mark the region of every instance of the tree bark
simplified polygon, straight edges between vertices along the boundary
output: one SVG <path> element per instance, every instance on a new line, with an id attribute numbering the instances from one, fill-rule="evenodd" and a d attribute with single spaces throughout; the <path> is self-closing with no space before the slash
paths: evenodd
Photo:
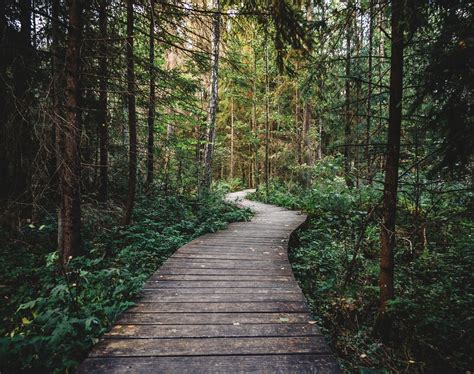
<path id="1" fill-rule="evenodd" d="M 82 38 L 82 26 L 83 0 L 68 0 L 68 7 L 69 22 L 66 55 L 66 85 L 63 133 L 64 137 L 64 145 L 62 154 L 60 174 L 60 203 L 58 219 L 58 244 L 61 262 L 66 265 L 70 258 L 79 255 L 81 251 L 81 225 L 80 156 L 79 152 L 80 130 L 80 112 L 79 108 L 80 94 L 79 84 L 80 72 L 80 54 Z"/>
<path id="2" fill-rule="evenodd" d="M 211 52 L 211 79 L 210 96 L 208 118 L 208 126 L 207 143 L 205 155 L 204 179 L 203 188 L 204 192 L 209 192 L 212 181 L 212 168 L 216 130 L 216 117 L 218 106 L 218 77 L 219 55 L 220 29 L 220 0 L 212 0 L 212 9 L 214 12 L 212 16 L 212 29 Z"/>
<path id="3" fill-rule="evenodd" d="M 135 201 L 137 174 L 137 130 L 136 109 L 135 86 L 134 55 L 133 56 L 134 44 L 134 9 L 133 11 L 134 0 L 127 0 L 127 45 L 126 49 L 127 63 L 127 75 L 128 97 L 128 116 L 129 138 L 129 165 L 128 188 L 128 194 L 126 207 L 123 222 L 125 226 L 129 225 L 131 221 Z"/>
<path id="4" fill-rule="evenodd" d="M 352 123 L 353 117 L 352 113 L 351 96 L 351 50 L 352 28 L 352 4 L 350 0 L 348 0 L 347 10 L 348 14 L 348 29 L 346 35 L 346 62 L 345 73 L 346 77 L 345 86 L 345 109 L 346 115 L 344 136 L 345 134 L 344 155 L 344 165 L 346 182 L 349 187 L 353 187 L 352 179 L 350 175 L 351 169 L 351 156 L 350 145 L 352 141 Z"/>
<path id="5" fill-rule="evenodd" d="M 252 98 L 252 121 L 254 140 L 254 186 L 257 192 L 259 189 L 260 180 L 259 171 L 259 159 L 258 155 L 259 149 L 259 130 L 257 120 L 256 106 L 257 84 L 257 52 L 255 48 L 253 50 L 253 75 Z"/>
<path id="6" fill-rule="evenodd" d="M 60 33 L 59 13 L 60 11 L 60 0 L 52 0 L 51 14 L 52 20 L 52 43 L 51 47 L 52 55 L 52 100 L 53 118 L 51 132 L 51 144 L 53 149 L 52 156 L 50 160 L 50 176 L 55 196 L 58 191 L 58 175 L 59 161 L 61 157 L 62 139 L 61 121 L 63 117 L 61 114 L 61 104 L 60 95 L 62 76 L 61 62 Z"/>
<path id="7" fill-rule="evenodd" d="M 376 327 L 377 331 L 385 338 L 389 337 L 391 326 L 391 319 L 388 313 L 388 302 L 394 298 L 394 264 L 393 260 L 396 243 L 395 229 L 396 221 L 398 178 L 402 113 L 403 67 L 403 54 L 404 50 L 403 31 L 403 0 L 393 0 L 392 7 L 391 29 L 392 33 L 391 44 L 391 64 L 390 87 L 389 116 L 387 146 L 387 156 L 385 166 L 385 172 L 383 202 L 383 213 L 381 228 L 381 247 L 379 284 L 380 288 L 380 304 Z"/>
<path id="8" fill-rule="evenodd" d="M 269 60 L 268 51 L 268 20 L 266 20 L 265 27 L 265 64 L 265 162 L 265 171 L 264 169 L 265 187 L 266 198 L 268 201 L 269 193 L 269 131 L 270 133 L 269 125 L 269 112 L 270 108 L 269 99 L 269 73 L 268 64 Z"/>
<path id="9" fill-rule="evenodd" d="M 233 97 L 231 97 L 231 127 L 230 156 L 230 167 L 229 169 L 230 179 L 233 179 L 234 175 L 234 106 Z"/>
<path id="10" fill-rule="evenodd" d="M 150 77 L 149 90 L 148 123 L 147 155 L 147 184 L 151 185 L 153 183 L 154 175 L 154 132 L 156 99 L 155 86 L 155 81 L 156 77 L 154 64 L 155 58 L 155 27 L 154 0 L 150 0 L 150 5 L 151 9 L 150 14 L 151 19 L 150 23 L 149 38 L 149 73 Z"/>
<path id="11" fill-rule="evenodd" d="M 314 153 L 311 136 L 311 127 L 313 119 L 313 109 L 309 99 L 305 99 L 303 107 L 303 161 L 306 165 L 310 166 L 314 165 Z M 309 24 L 313 21 L 313 0 L 306 0 L 306 19 Z M 305 183 L 308 184 L 309 182 L 309 175 L 305 175 Z M 310 49 L 309 53 L 313 52 Z"/>
<path id="12" fill-rule="evenodd" d="M 369 0 L 369 32 L 368 39 L 369 44 L 368 49 L 368 74 L 367 78 L 368 82 L 367 105 L 366 133 L 366 139 L 365 154 L 367 166 L 367 177 L 370 184 L 372 181 L 370 147 L 370 133 L 371 129 L 372 109 L 372 85 L 373 51 L 373 34 L 374 0 Z"/>
<path id="13" fill-rule="evenodd" d="M 100 115 L 99 128 L 99 178 L 100 182 L 99 191 L 99 202 L 106 202 L 108 195 L 108 115 L 107 111 L 108 103 L 108 88 L 107 43 L 107 8 L 108 0 L 101 0 L 99 10 L 99 27 L 102 40 L 101 51 L 101 56 L 99 60 L 100 89 L 99 100 L 99 111 Z"/>

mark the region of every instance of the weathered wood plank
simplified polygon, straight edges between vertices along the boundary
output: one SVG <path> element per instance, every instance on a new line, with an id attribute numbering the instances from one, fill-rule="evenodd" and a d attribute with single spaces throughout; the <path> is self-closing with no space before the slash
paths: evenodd
<path id="1" fill-rule="evenodd" d="M 260 337 L 265 336 L 270 337 L 293 336 L 318 336 L 322 334 L 315 324 L 281 324 L 241 325 L 242 324 L 223 325 L 115 325 L 110 332 L 105 335 L 106 338 L 198 338 L 225 337 L 229 338 L 236 337 Z"/>
<path id="2" fill-rule="evenodd" d="M 159 280 L 166 281 L 239 281 L 237 280 L 246 281 L 289 281 L 295 279 L 290 276 L 280 276 L 258 275 L 174 275 L 158 274 L 150 278 L 153 282 L 154 280 L 159 281 Z"/>
<path id="3" fill-rule="evenodd" d="M 228 262 L 220 262 L 218 263 L 214 262 L 210 263 L 202 262 L 194 262 L 186 260 L 180 261 L 171 261 L 171 258 L 160 270 L 171 268 L 188 269 L 225 269 L 233 271 L 236 270 L 254 271 L 255 270 L 264 271 L 268 270 L 268 271 L 280 269 L 283 270 L 287 270 L 292 269 L 288 263 L 268 264 L 256 264 L 249 261 L 244 263 Z"/>
<path id="4" fill-rule="evenodd" d="M 174 259 L 194 259 L 217 260 L 227 260 L 250 261 L 257 261 L 278 260 L 282 260 L 286 258 L 286 252 L 282 251 L 274 253 L 269 251 L 258 255 L 254 255 L 251 253 L 230 254 L 222 253 L 217 253 L 211 254 L 194 252 L 196 253 L 177 253 L 171 257 Z"/>
<path id="5" fill-rule="evenodd" d="M 274 292 L 263 294 L 236 293 L 220 294 L 195 294 L 191 293 L 178 295 L 170 294 L 172 295 L 164 295 L 160 292 L 155 292 L 148 290 L 143 293 L 143 299 L 139 300 L 144 303 L 153 302 L 197 302 L 201 303 L 214 302 L 232 302 L 236 303 L 241 302 L 271 302 L 277 301 L 281 302 L 292 301 L 304 301 L 303 295 L 293 292 Z"/>
<path id="6" fill-rule="evenodd" d="M 87 359 L 77 374 L 100 373 L 126 374 L 135 373 L 149 374 L 153 373 L 208 374 L 223 373 L 246 373 L 285 374 L 289 373 L 310 374 L 335 374 L 340 372 L 333 356 L 320 354 L 301 354 L 297 355 L 263 355 L 241 356 L 215 356 L 149 357 L 93 358 Z"/>
<path id="7" fill-rule="evenodd" d="M 289 276 L 294 277 L 290 269 L 282 269 L 278 268 L 268 269 L 260 270 L 262 269 L 233 269 L 230 273 L 228 269 L 222 268 L 217 268 L 212 269 L 204 268 L 179 268 L 167 266 L 163 266 L 161 269 L 154 274 L 159 275 L 229 275 L 229 273 L 233 275 L 246 275 L 250 276 L 254 275 L 258 276 L 267 275 L 271 276 L 275 275 L 280 276 Z"/>
<path id="8" fill-rule="evenodd" d="M 268 295 L 276 293 L 295 293 L 293 288 L 287 288 L 289 287 L 281 288 L 276 287 L 272 288 L 226 288 L 204 287 L 182 288 L 177 289 L 167 288 L 163 288 L 159 289 L 155 288 L 147 288 L 145 287 L 142 291 L 147 292 L 159 293 L 162 295 L 193 295 L 214 294 L 244 294 L 248 295 L 257 294 L 263 294 Z"/>
<path id="9" fill-rule="evenodd" d="M 175 313 L 195 313 L 210 312 L 215 313 L 250 312 L 254 313 L 283 312 L 304 312 L 308 310 L 306 304 L 301 301 L 287 301 L 283 302 L 273 301 L 267 301 L 263 302 L 211 302 L 203 303 L 181 302 L 146 302 L 148 303 L 139 302 L 133 307 L 129 309 L 131 312 L 158 313 L 174 312 Z"/>
<path id="10" fill-rule="evenodd" d="M 307 312 L 285 313 L 137 313 L 125 312 L 118 320 L 117 324 L 209 324 L 232 324 L 236 323 L 245 324 L 272 324 L 303 323 L 307 323 L 312 320 L 311 316 Z"/>
<path id="11" fill-rule="evenodd" d="M 321 336 L 312 336 L 308 337 L 262 337 L 240 338 L 204 338 L 150 339 L 105 339 L 100 342 L 92 352 L 90 357 L 112 356 L 117 357 L 144 356 L 179 356 L 239 354 L 241 355 L 251 354 L 314 353 L 330 353 L 326 343 Z"/>
<path id="12" fill-rule="evenodd" d="M 153 281 L 153 280 L 146 282 L 145 286 L 148 288 L 183 288 L 206 287 L 217 287 L 224 288 L 228 287 L 233 288 L 269 288 L 274 287 L 278 288 L 289 287 L 296 287 L 296 281 L 290 279 L 285 281 L 238 281 L 240 280 L 232 281 L 211 281 L 213 280 L 205 281 Z"/>

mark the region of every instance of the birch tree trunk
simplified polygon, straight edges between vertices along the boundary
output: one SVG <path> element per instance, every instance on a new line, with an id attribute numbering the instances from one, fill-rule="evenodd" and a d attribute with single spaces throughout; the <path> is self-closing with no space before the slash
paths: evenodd
<path id="1" fill-rule="evenodd" d="M 254 146 L 254 186 L 257 192 L 259 189 L 260 180 L 259 171 L 259 159 L 258 155 L 259 149 L 259 130 L 257 120 L 256 96 L 257 94 L 257 52 L 255 48 L 253 50 L 253 75 L 252 98 L 252 122 L 254 138 L 255 143 Z"/>
<path id="2" fill-rule="evenodd" d="M 206 150 L 205 151 L 204 180 L 202 185 L 204 192 L 209 192 L 212 180 L 212 168 L 216 130 L 216 117 L 218 106 L 218 76 L 219 54 L 220 30 L 220 0 L 212 0 L 212 9 L 214 12 L 212 16 L 212 27 L 211 50 L 211 73 L 210 94 L 208 114 L 208 129 Z"/>

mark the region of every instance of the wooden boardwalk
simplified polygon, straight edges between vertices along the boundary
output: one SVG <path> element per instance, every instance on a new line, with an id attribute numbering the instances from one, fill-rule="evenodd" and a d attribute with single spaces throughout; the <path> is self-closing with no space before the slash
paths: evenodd
<path id="1" fill-rule="evenodd" d="M 256 214 L 251 222 L 233 223 L 225 230 L 203 236 L 178 249 L 145 284 L 143 296 L 134 307 L 128 310 L 101 340 L 79 368 L 78 373 L 330 373 L 339 372 L 338 366 L 317 326 L 312 319 L 302 293 L 295 280 L 287 256 L 288 237 L 305 219 L 304 215 L 273 206 L 243 199 L 246 191 L 227 195 L 229 200 L 239 199 L 239 203 L 252 209 Z"/>

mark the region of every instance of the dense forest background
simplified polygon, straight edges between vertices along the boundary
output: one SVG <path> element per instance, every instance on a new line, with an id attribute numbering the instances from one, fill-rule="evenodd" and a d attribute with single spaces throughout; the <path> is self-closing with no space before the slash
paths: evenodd
<path id="1" fill-rule="evenodd" d="M 213 1 L 1 0 L 0 7 L 0 262 L 3 271 L 0 277 L 0 371 L 63 372 L 73 369 L 117 316 L 130 305 L 146 278 L 178 247 L 203 233 L 223 228 L 227 222 L 248 219 L 251 214 L 224 203 L 221 195 L 230 190 L 257 188 L 252 198 L 307 212 L 310 217 L 292 242 L 291 257 L 294 271 L 314 313 L 345 370 L 367 372 L 465 372 L 473 369 L 474 249 L 474 132 L 473 121 L 474 5 L 466 0 L 399 0 Z"/>

